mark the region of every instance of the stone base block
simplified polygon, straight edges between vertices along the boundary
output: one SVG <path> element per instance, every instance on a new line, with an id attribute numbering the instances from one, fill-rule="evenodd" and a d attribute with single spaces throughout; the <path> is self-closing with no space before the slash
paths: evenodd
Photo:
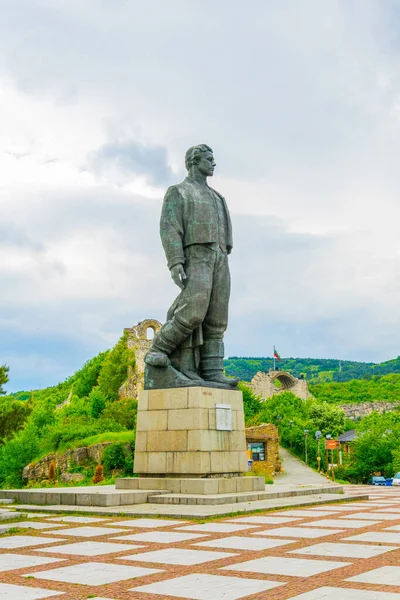
<path id="1" fill-rule="evenodd" d="M 240 476 L 242 477 L 200 478 L 139 477 L 135 478 L 123 478 L 117 479 L 115 485 L 117 490 L 147 490 L 164 491 L 176 494 L 188 494 L 205 495 L 239 493 L 265 491 L 265 483 L 263 477 L 249 476 Z"/>
<path id="2" fill-rule="evenodd" d="M 179 476 L 185 478 L 230 475 L 239 475 L 247 470 L 247 459 L 242 392 L 238 391 L 205 387 L 182 387 L 180 388 L 144 390 L 139 395 L 134 465 L 135 473 L 145 476 Z"/>

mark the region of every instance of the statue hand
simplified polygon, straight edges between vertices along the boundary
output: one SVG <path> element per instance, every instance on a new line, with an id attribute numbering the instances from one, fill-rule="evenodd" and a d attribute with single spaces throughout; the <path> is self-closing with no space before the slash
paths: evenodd
<path id="1" fill-rule="evenodd" d="M 175 284 L 182 290 L 185 286 L 184 282 L 186 279 L 186 275 L 184 270 L 182 264 L 178 264 L 171 268 L 171 276 Z"/>

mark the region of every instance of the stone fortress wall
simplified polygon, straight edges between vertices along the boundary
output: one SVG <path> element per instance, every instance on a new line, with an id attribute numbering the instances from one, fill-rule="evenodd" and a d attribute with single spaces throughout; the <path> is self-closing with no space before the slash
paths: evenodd
<path id="1" fill-rule="evenodd" d="M 268 372 L 257 372 L 251 381 L 250 386 L 255 394 L 261 396 L 263 399 L 270 398 L 284 391 L 290 391 L 297 396 L 305 400 L 313 395 L 309 392 L 307 381 L 304 379 L 300 379 L 296 378 L 288 372 L 275 370 L 271 370 Z M 280 382 L 280 387 L 275 386 L 275 381 Z"/>
<path id="2" fill-rule="evenodd" d="M 382 414 L 388 412 L 394 411 L 400 408 L 399 402 L 388 402 L 383 401 L 379 402 L 367 402 L 363 403 L 345 404 L 339 406 L 344 412 L 347 417 L 354 419 L 358 419 L 363 417 L 369 414 L 374 411 Z"/>

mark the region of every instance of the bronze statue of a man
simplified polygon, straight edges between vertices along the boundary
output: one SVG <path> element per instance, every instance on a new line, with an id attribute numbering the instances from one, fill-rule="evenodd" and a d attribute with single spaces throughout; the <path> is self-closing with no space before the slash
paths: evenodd
<path id="1" fill-rule="evenodd" d="M 238 384 L 236 379 L 226 377 L 223 373 L 224 344 L 223 339 L 227 327 L 230 290 L 230 277 L 228 257 L 232 249 L 232 227 L 228 209 L 224 198 L 207 184 L 207 177 L 212 176 L 216 165 L 212 149 L 204 143 L 190 148 L 186 153 L 185 162 L 188 174 L 184 181 L 167 189 L 163 205 L 160 226 L 161 239 L 173 281 L 180 287 L 181 291 L 168 312 L 167 320 L 153 340 L 152 346 L 145 359 L 147 364 L 145 387 L 170 387 L 188 385 L 209 385 L 232 388 Z"/>

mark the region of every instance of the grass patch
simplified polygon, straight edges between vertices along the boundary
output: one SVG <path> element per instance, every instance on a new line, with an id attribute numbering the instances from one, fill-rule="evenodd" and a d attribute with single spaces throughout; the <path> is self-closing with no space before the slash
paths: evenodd
<path id="1" fill-rule="evenodd" d="M 79 440 L 74 441 L 58 448 L 57 451 L 46 451 L 35 457 L 29 464 L 33 464 L 37 463 L 47 455 L 52 454 L 60 455 L 69 450 L 82 447 L 87 447 L 106 442 L 117 442 L 130 443 L 134 441 L 135 437 L 135 433 L 132 429 L 131 431 L 109 432 L 98 434 Z"/>
<path id="2" fill-rule="evenodd" d="M 133 431 L 123 431 L 119 432 L 107 432 L 100 434 L 94 435 L 77 442 L 72 445 L 74 446 L 68 446 L 67 449 L 73 447 L 86 447 L 94 445 L 105 442 L 124 442 L 129 443 L 133 441 L 135 435 Z"/>

